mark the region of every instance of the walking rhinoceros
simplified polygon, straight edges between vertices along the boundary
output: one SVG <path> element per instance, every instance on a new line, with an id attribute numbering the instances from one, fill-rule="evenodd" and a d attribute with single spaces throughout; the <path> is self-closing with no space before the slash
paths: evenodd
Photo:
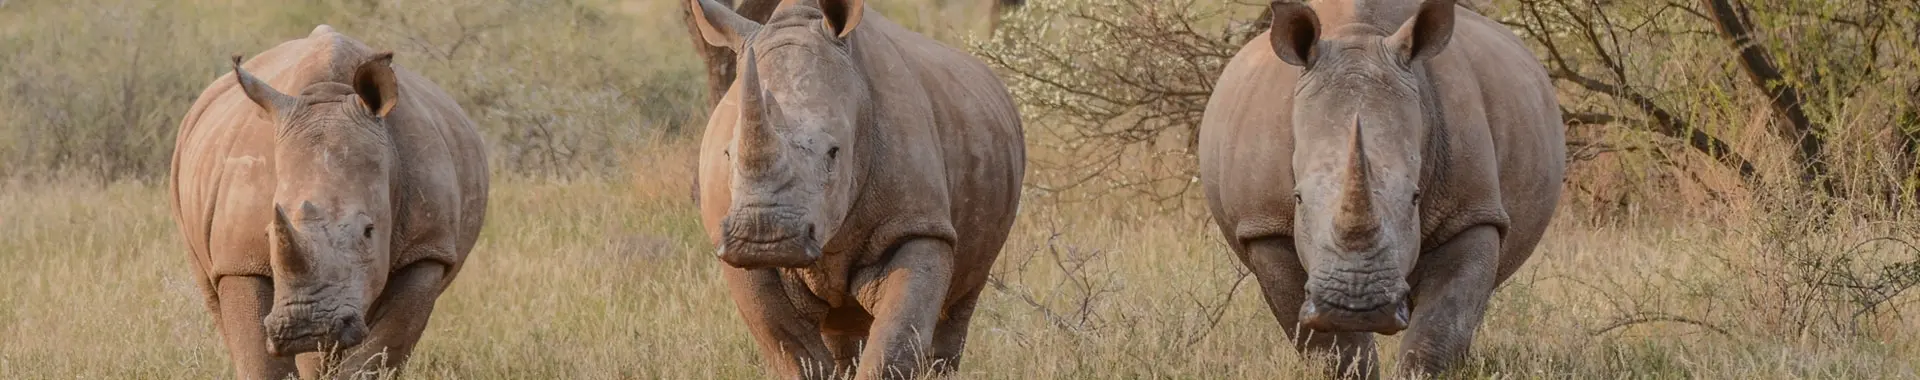
<path id="1" fill-rule="evenodd" d="M 710 0 L 695 0 L 696 22 L 706 42 L 739 51 L 741 74 L 712 114 L 701 148 L 699 199 L 704 227 L 714 243 L 733 297 L 763 355 L 778 376 L 819 378 L 857 370 L 856 379 L 909 377 L 928 364 L 937 372 L 953 370 L 961 354 L 974 306 L 1014 221 L 1025 165 L 1021 122 L 1008 90 L 985 65 L 969 55 L 907 30 L 853 0 L 796 0 L 784 2 L 765 25 L 755 23 Z"/>
<path id="2" fill-rule="evenodd" d="M 285 42 L 242 64 L 239 56 L 233 57 L 233 74 L 219 77 L 199 97 L 181 122 L 172 164 L 171 184 L 175 217 L 191 254 L 194 279 L 200 286 L 241 379 L 281 379 L 298 369 L 306 379 L 331 369 L 342 375 L 403 365 L 427 323 L 436 299 L 453 279 L 481 231 L 488 195 L 488 173 L 481 139 L 461 108 L 438 87 L 419 75 L 391 64 L 392 53 L 377 52 L 323 24 L 306 38 Z M 324 369 L 323 351 L 345 366 Z"/>
<path id="3" fill-rule="evenodd" d="M 1552 85 L 1543 67 L 1510 30 L 1449 0 L 1321 0 L 1310 5 L 1284 0 L 1272 4 L 1272 28 L 1238 52 L 1221 75 L 1200 127 L 1200 164 L 1204 190 L 1216 223 L 1239 259 L 1255 274 L 1272 311 L 1299 350 L 1338 353 L 1340 367 L 1368 376 L 1378 375 L 1372 333 L 1392 334 L 1410 328 L 1401 345 L 1401 371 L 1432 374 L 1460 360 L 1468 350 L 1493 290 L 1529 258 L 1554 213 L 1564 172 L 1564 133 Z"/>

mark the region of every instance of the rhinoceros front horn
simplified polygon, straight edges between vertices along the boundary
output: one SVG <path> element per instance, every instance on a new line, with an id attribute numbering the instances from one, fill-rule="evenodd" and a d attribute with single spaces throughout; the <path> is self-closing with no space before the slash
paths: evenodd
<path id="1" fill-rule="evenodd" d="M 781 145 L 777 140 L 777 136 L 768 120 L 768 114 L 775 111 L 776 106 L 773 99 L 766 92 L 758 72 L 756 55 L 749 50 L 745 55 L 740 77 L 741 85 L 739 132 L 740 143 L 735 154 L 740 161 L 754 165 L 763 165 L 775 158 L 774 150 Z"/>
<path id="2" fill-rule="evenodd" d="M 1334 226 L 1339 235 L 1339 243 L 1345 248 L 1358 251 L 1372 248 L 1377 241 L 1380 222 L 1371 200 L 1372 191 L 1367 157 L 1364 146 L 1361 122 L 1357 115 L 1354 120 L 1348 168 L 1344 182 L 1345 187 L 1334 222 Z"/>

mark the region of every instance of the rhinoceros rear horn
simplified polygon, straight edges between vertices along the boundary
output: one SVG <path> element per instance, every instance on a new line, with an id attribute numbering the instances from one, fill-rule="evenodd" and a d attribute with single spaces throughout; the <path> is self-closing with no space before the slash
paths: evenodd
<path id="1" fill-rule="evenodd" d="M 290 222 L 284 210 L 276 204 L 273 208 L 273 219 L 268 226 L 269 258 L 274 266 L 297 272 L 304 264 L 294 250 L 293 232 L 290 227 Z"/>
<path id="2" fill-rule="evenodd" d="M 242 55 L 236 53 L 231 56 L 231 65 L 237 80 L 243 91 L 251 101 L 269 113 L 278 116 L 279 113 L 291 110 L 296 103 L 295 99 L 274 89 L 269 85 L 242 69 Z"/>

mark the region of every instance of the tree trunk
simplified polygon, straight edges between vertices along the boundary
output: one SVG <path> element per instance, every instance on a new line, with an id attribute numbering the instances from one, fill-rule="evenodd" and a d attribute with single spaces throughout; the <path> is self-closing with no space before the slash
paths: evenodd
<path id="1" fill-rule="evenodd" d="M 1896 200 L 1896 205 L 1911 205 L 1920 202 L 1920 84 L 1915 84 L 1908 92 L 1904 110 L 1896 117 L 1895 136 L 1898 142 L 1898 167 L 1906 176 L 1898 183 L 1894 184 L 1896 190 L 1893 194 L 1904 194 L 1903 199 Z M 1896 195 L 1896 199 L 1903 196 Z"/>
<path id="2" fill-rule="evenodd" d="M 1253 20 L 1248 32 L 1241 38 L 1242 44 L 1251 40 L 1260 34 L 1266 32 L 1271 28 L 1273 4 L 1269 3 Z"/>
<path id="3" fill-rule="evenodd" d="M 990 4 L 990 10 L 988 14 L 990 21 L 988 36 L 992 37 L 999 27 L 1004 12 L 1007 12 L 1014 8 L 1023 7 L 1027 0 L 989 0 Z"/>
<path id="4" fill-rule="evenodd" d="M 1752 26 L 1744 15 L 1746 7 L 1737 0 L 1702 0 L 1708 9 L 1708 13 L 1722 37 L 1729 42 L 1738 54 L 1738 61 L 1754 85 L 1765 92 L 1770 97 L 1770 105 L 1775 114 L 1784 119 L 1785 125 L 1775 129 L 1775 134 L 1796 144 L 1794 159 L 1802 166 L 1801 178 L 1803 183 L 1813 185 L 1829 196 L 1839 196 L 1835 182 L 1828 179 L 1829 170 L 1824 158 L 1823 149 L 1825 143 L 1821 128 L 1813 123 L 1804 111 L 1799 89 L 1787 81 L 1767 51 L 1755 42 Z"/>
<path id="5" fill-rule="evenodd" d="M 1909 88 L 1907 96 L 1907 110 L 1899 126 L 1904 137 L 1904 142 L 1906 146 L 1908 177 L 1904 184 L 1906 191 L 1909 195 L 1907 202 L 1914 205 L 1920 205 L 1920 83 L 1913 83 Z M 1920 36 L 1920 22 L 1915 22 L 1913 26 L 1913 36 Z"/>

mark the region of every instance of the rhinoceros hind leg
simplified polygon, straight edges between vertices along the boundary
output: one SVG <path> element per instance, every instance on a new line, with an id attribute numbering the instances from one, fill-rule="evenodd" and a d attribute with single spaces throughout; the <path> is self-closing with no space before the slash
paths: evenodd
<path id="1" fill-rule="evenodd" d="M 267 340 L 263 321 L 270 310 L 273 300 L 273 288 L 270 278 L 261 276 L 224 276 L 217 280 L 218 304 L 217 323 L 235 367 L 237 378 L 248 380 L 277 380 L 296 375 L 296 368 L 292 358 L 271 356 L 267 351 Z"/>
<path id="2" fill-rule="evenodd" d="M 1471 228 L 1434 250 L 1423 254 L 1413 274 L 1412 318 L 1407 335 L 1402 342 L 1398 371 L 1403 374 L 1416 374 L 1428 377 L 1437 375 L 1464 359 L 1483 317 L 1494 287 L 1499 258 L 1500 240 L 1495 227 L 1482 225 Z"/>

